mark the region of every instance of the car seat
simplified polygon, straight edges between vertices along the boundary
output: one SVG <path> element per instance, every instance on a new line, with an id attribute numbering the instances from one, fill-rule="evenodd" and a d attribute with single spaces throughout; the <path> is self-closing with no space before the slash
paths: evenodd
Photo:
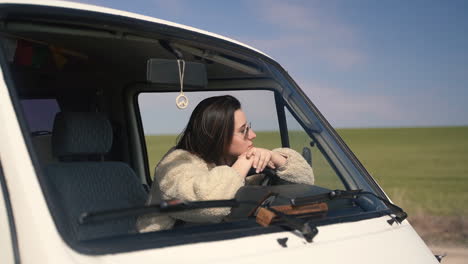
<path id="1" fill-rule="evenodd" d="M 47 131 L 36 131 L 32 133 L 31 132 L 31 137 L 35 152 L 41 166 L 44 166 L 50 163 L 55 162 L 57 161 L 55 157 L 53 156 L 52 151 L 51 140 L 52 136 L 51 132 Z"/>
<path id="2" fill-rule="evenodd" d="M 45 173 L 48 201 L 60 231 L 72 239 L 80 241 L 125 234 L 136 232 L 135 225 L 136 217 L 129 217 L 90 224 L 79 224 L 79 218 L 83 213 L 133 207 L 144 206 L 147 195 L 135 173 L 126 163 L 113 161 L 104 161 L 103 156 L 111 149 L 113 136 L 110 122 L 103 113 L 89 112 L 59 112 L 55 118 L 52 136 L 52 146 L 53 154 L 60 161 L 46 166 Z"/>

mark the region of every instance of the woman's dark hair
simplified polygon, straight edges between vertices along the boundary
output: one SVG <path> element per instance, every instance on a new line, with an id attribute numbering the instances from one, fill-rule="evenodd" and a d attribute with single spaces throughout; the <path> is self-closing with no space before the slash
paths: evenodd
<path id="1" fill-rule="evenodd" d="M 225 160 L 225 154 L 232 140 L 234 128 L 234 112 L 241 108 L 241 104 L 235 97 L 228 95 L 207 98 L 200 102 L 191 114 L 190 119 L 185 129 L 179 137 L 176 149 L 183 149 L 197 155 L 207 162 L 221 165 Z"/>

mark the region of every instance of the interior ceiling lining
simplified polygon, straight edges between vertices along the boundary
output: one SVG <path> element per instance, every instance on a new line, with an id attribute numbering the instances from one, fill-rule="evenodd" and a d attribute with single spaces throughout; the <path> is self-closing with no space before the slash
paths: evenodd
<path id="1" fill-rule="evenodd" d="M 87 29 L 78 30 L 76 27 L 68 31 L 66 27 L 62 26 L 57 30 L 53 29 L 54 27 L 47 26 L 39 30 L 34 30 L 42 27 L 39 25 L 32 25 L 30 23 L 22 26 L 4 27 L 0 28 L 6 35 L 16 37 L 20 39 L 31 40 L 36 42 L 68 49 L 86 55 L 89 59 L 89 65 L 83 70 L 90 71 L 108 71 L 108 73 L 119 72 L 129 72 L 128 76 L 136 76 L 126 81 L 131 82 L 145 81 L 146 71 L 146 61 L 151 58 L 175 59 L 174 55 L 161 46 L 158 40 L 127 33 L 120 33 L 110 34 L 109 31 L 103 31 L 102 35 L 98 33 L 100 30 L 91 30 L 86 35 Z M 207 68 L 208 79 L 233 79 L 252 78 L 252 75 L 213 61 L 208 58 L 203 58 L 195 56 L 186 50 L 182 50 L 184 57 L 187 61 L 204 62 Z M 259 74 L 254 77 L 260 77 L 265 76 L 265 74 Z M 44 29 L 50 29 L 50 32 Z"/>

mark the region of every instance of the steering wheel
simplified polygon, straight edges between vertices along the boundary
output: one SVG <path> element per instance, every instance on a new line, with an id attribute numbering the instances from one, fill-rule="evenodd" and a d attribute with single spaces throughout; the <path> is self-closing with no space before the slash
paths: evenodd
<path id="1" fill-rule="evenodd" d="M 288 184 L 295 184 L 292 182 L 287 181 L 283 179 L 282 179 L 277 175 L 275 170 L 269 168 L 265 168 L 262 173 L 265 175 L 265 176 L 260 183 L 261 186 L 283 185 Z"/>

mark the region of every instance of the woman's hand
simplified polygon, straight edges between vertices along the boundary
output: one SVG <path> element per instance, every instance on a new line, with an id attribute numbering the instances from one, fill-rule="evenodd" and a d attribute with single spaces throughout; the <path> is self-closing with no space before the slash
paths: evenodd
<path id="1" fill-rule="evenodd" d="M 244 177 L 246 177 L 253 163 L 253 159 L 251 158 L 247 158 L 247 152 L 242 154 L 237 158 L 237 159 L 232 166 L 233 170 L 234 168 L 238 173 L 240 175 Z"/>
<path id="2" fill-rule="evenodd" d="M 253 159 L 252 167 L 256 169 L 256 173 L 262 172 L 265 168 L 267 166 L 273 169 L 278 168 L 282 166 L 286 163 L 286 158 L 279 154 L 280 153 L 273 152 L 267 149 L 261 148 L 255 148 L 255 147 L 246 152 L 246 159 Z"/>

